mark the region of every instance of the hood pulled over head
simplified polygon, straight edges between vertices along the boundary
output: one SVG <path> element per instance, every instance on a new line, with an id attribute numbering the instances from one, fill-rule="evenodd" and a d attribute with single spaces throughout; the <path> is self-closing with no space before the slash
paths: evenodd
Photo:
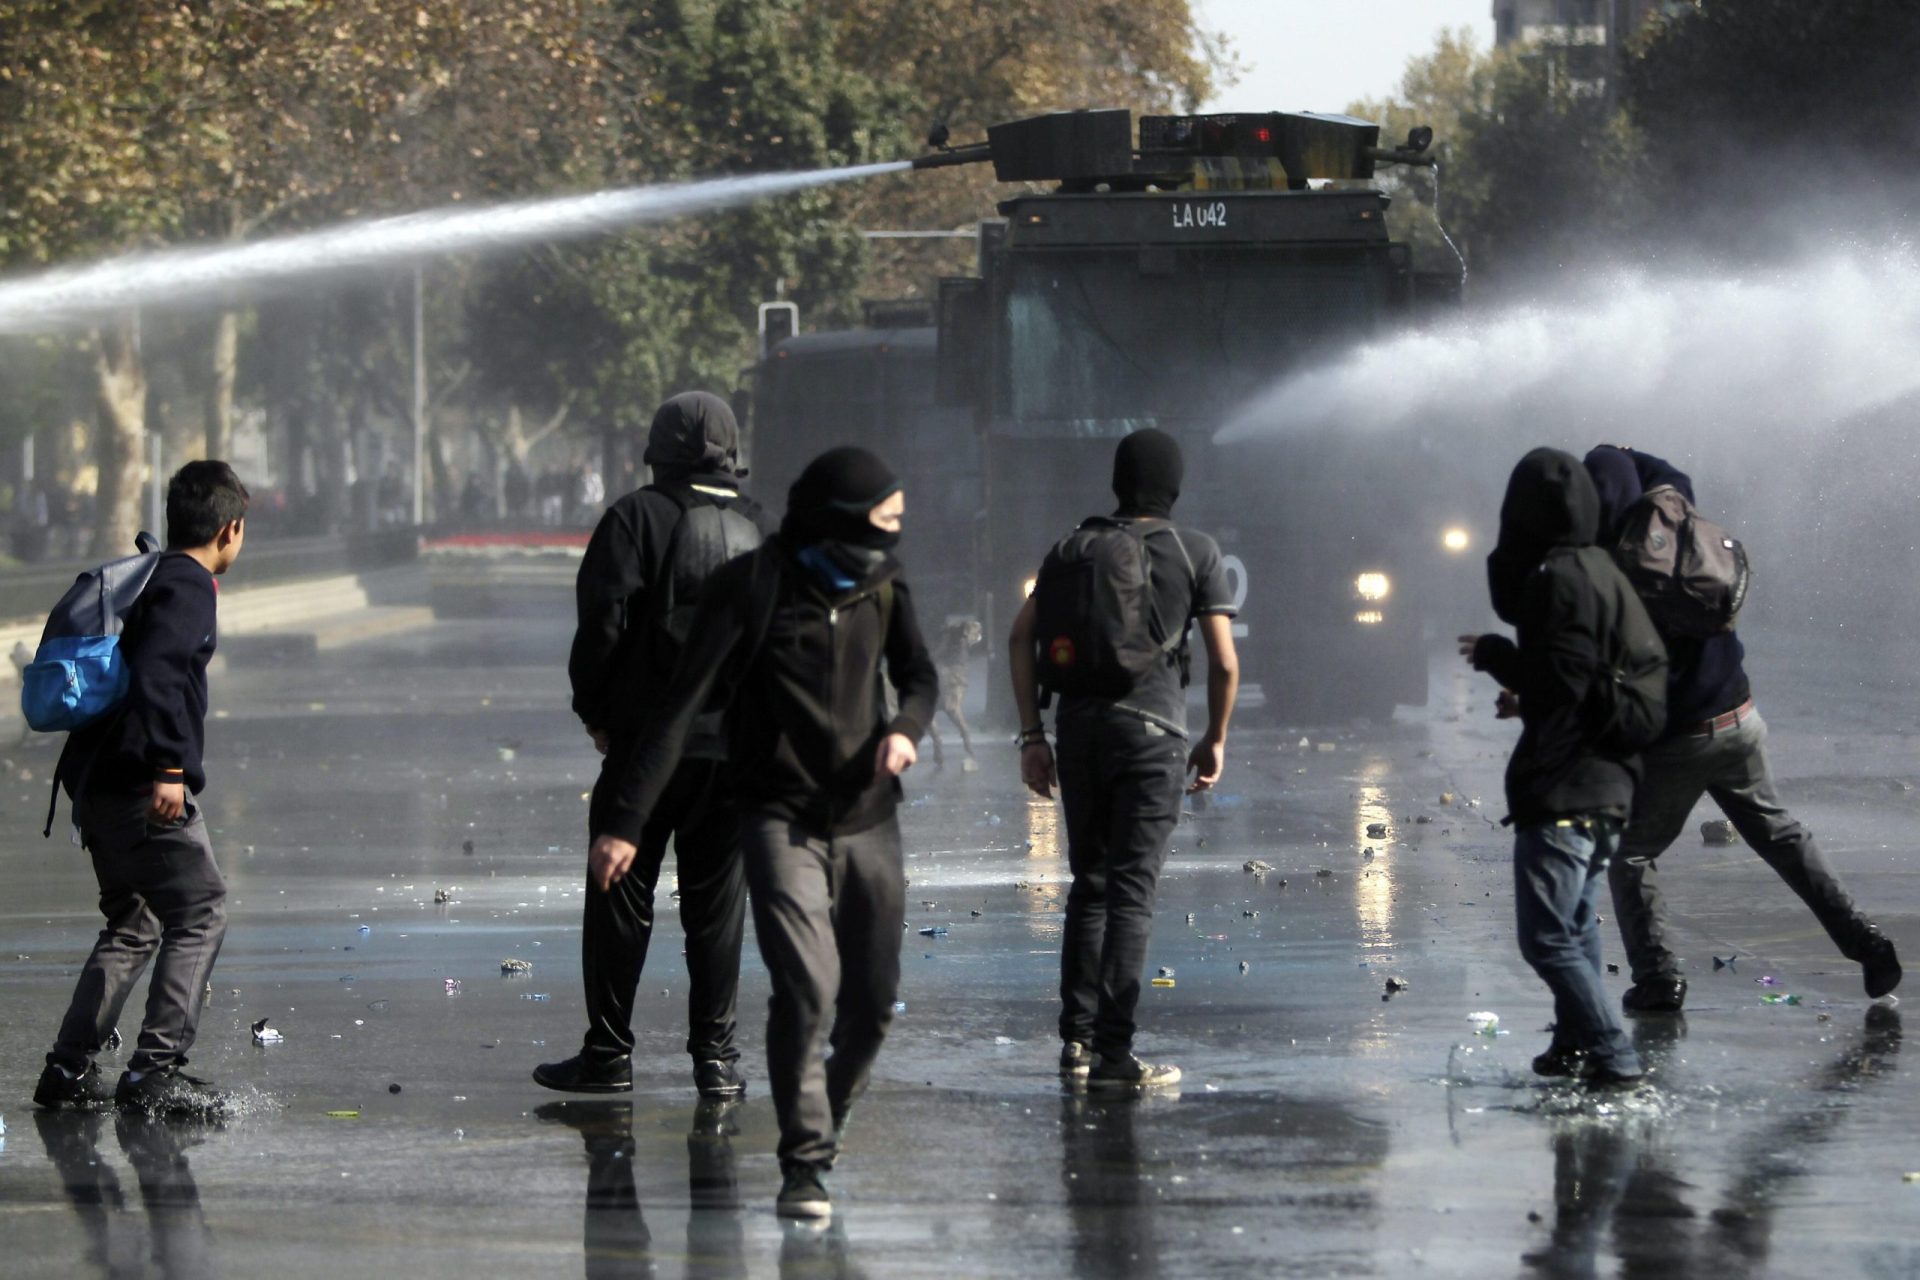
<path id="1" fill-rule="evenodd" d="M 1592 477 L 1578 458 L 1558 449 L 1538 448 L 1525 455 L 1512 471 L 1502 506 L 1499 539 L 1488 559 L 1489 583 L 1494 610 L 1504 621 L 1515 623 L 1520 592 L 1528 576 L 1554 548 L 1592 546 L 1598 534 L 1600 502 Z"/>
<path id="2" fill-rule="evenodd" d="M 885 551 L 897 544 L 899 533 L 878 528 L 868 519 L 870 510 L 902 488 L 898 479 L 878 456 L 858 446 L 842 446 L 825 452 L 811 461 L 789 490 L 787 510 L 781 528 L 782 536 L 796 545 L 830 542 L 854 547 Z"/>
<path id="3" fill-rule="evenodd" d="M 1115 454 L 1111 487 L 1119 501 L 1118 516 L 1170 518 L 1173 505 L 1179 496 L 1184 474 L 1184 460 L 1179 444 L 1172 435 L 1155 428 L 1144 428 L 1130 434 L 1120 441 Z"/>
<path id="4" fill-rule="evenodd" d="M 1626 451 L 1616 446 L 1602 445 L 1590 450 L 1583 461 L 1596 490 L 1599 505 L 1597 542 L 1610 548 L 1619 541 L 1626 512 L 1639 500 L 1644 490 L 1638 467 Z"/>
<path id="5" fill-rule="evenodd" d="M 643 461 L 653 469 L 658 479 L 674 479 L 697 473 L 737 474 L 739 428 L 731 408 L 723 398 L 708 392 L 694 391 L 673 396 L 659 407 L 651 423 Z"/>

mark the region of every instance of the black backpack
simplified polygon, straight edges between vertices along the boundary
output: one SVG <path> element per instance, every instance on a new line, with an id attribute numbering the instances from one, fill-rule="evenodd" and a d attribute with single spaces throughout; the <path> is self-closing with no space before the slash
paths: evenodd
<path id="1" fill-rule="evenodd" d="M 690 504 L 669 493 L 683 510 L 661 559 L 660 579 L 647 594 L 648 610 L 644 643 L 650 667 L 661 674 L 673 670 L 685 645 L 702 590 L 712 574 L 730 560 L 759 548 L 763 538 L 757 525 L 735 509 L 712 504 Z"/>
<path id="2" fill-rule="evenodd" d="M 1174 623 L 1160 617 L 1147 538 L 1163 534 L 1173 537 L 1185 557 L 1185 548 L 1169 521 L 1089 518 L 1048 552 L 1038 575 L 1033 596 L 1035 611 L 1033 636 L 1039 683 L 1049 692 L 1115 698 L 1129 694 L 1158 664 L 1184 645 L 1187 630 L 1185 617 Z"/>
<path id="3" fill-rule="evenodd" d="M 1605 670 L 1592 686 L 1589 709 L 1599 745 L 1611 755 L 1634 755 L 1657 740 L 1665 727 L 1669 660 L 1664 641 L 1636 591 L 1608 553 L 1591 545 L 1573 553 L 1601 600 L 1600 648 Z"/>
<path id="4" fill-rule="evenodd" d="M 1676 487 L 1664 485 L 1648 490 L 1626 513 L 1623 533 L 1613 555 L 1663 634 L 1702 638 L 1732 630 L 1749 591 L 1751 570 L 1744 545 L 1721 527 L 1703 517 Z"/>

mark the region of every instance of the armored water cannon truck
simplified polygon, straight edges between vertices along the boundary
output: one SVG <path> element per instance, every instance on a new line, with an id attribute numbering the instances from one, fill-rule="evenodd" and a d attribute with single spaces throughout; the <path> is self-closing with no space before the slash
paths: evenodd
<path id="1" fill-rule="evenodd" d="M 1388 195 L 1368 183 L 1379 164 L 1430 164 L 1430 130 L 1382 148 L 1377 124 L 1342 116 L 1290 113 L 1141 117 L 1120 109 L 1058 113 L 991 126 L 986 142 L 956 147 L 937 129 L 919 169 L 988 162 L 1002 182 L 1052 185 L 1010 197 L 978 229 L 978 274 L 941 280 L 925 323 L 796 335 L 770 346 L 753 373 L 751 459 L 763 493 L 777 495 L 817 450 L 847 441 L 875 447 L 901 471 L 911 505 L 903 551 L 931 630 L 947 615 L 971 614 L 984 622 L 994 654 L 1047 548 L 1082 516 L 1112 508 L 1107 483 L 1114 441 L 1135 429 L 1155 425 L 1182 440 L 1189 470 L 1175 517 L 1219 538 L 1237 597 L 1243 673 L 1279 717 L 1382 713 L 1426 698 L 1423 586 L 1437 560 L 1471 545 L 1452 524 L 1428 442 L 1371 430 L 1363 421 L 1334 433 L 1289 434 L 1282 410 L 1243 443 L 1215 443 L 1214 433 L 1291 376 L 1334 363 L 1359 344 L 1459 297 L 1459 271 L 1416 272 L 1409 247 L 1388 237 Z M 994 707 L 1005 708 L 998 663 L 987 682 Z"/>

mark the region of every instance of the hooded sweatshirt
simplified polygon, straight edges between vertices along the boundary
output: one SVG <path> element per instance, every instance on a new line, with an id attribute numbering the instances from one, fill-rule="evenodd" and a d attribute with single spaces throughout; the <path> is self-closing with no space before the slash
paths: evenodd
<path id="1" fill-rule="evenodd" d="M 647 703 L 664 689 L 669 672 L 649 669 L 642 644 L 645 628 L 633 624 L 647 618 L 648 592 L 660 580 L 672 534 L 686 510 L 701 505 L 728 507 L 751 519 L 765 537 L 774 531 L 774 521 L 758 504 L 740 493 L 741 475 L 735 470 L 739 430 L 727 402 L 709 393 L 695 392 L 672 397 L 659 408 L 652 422 L 644 458 L 654 473 L 654 482 L 617 500 L 602 517 L 589 543 L 576 578 L 577 628 L 568 663 L 573 709 L 585 725 L 623 740 L 635 730 Z M 709 729 L 688 747 L 690 757 L 719 758 L 725 744 Z"/>
<path id="2" fill-rule="evenodd" d="M 1662 741 L 1690 734 L 1701 723 L 1744 704 L 1752 695 L 1744 664 L 1744 646 L 1736 631 L 1705 638 L 1663 635 L 1669 653 L 1668 718 Z M 1618 544 L 1627 511 L 1648 489 L 1670 484 L 1692 504 L 1695 500 L 1690 477 L 1662 459 L 1639 451 L 1611 446 L 1599 446 L 1586 455 L 1585 464 L 1599 491 L 1601 517 L 1601 545 L 1610 550 Z"/>
<path id="3" fill-rule="evenodd" d="M 909 589 L 889 548 L 898 536 L 873 526 L 866 513 L 900 486 L 883 464 L 861 449 L 822 454 L 794 486 L 780 535 L 717 571 L 703 592 L 683 657 L 662 700 L 650 710 L 620 782 L 607 832 L 635 842 L 671 777 L 692 722 L 703 706 L 726 705 L 727 760 L 742 808 L 772 814 L 822 836 L 858 834 L 892 818 L 901 792 L 898 780 L 874 770 L 877 746 L 891 732 L 919 742 L 933 716 L 938 678 L 918 626 Z M 880 689 L 881 659 L 900 699 L 898 713 L 887 719 Z"/>
<path id="4" fill-rule="evenodd" d="M 1523 458 L 1512 474 L 1502 508 L 1499 540 L 1489 559 L 1489 581 L 1496 612 L 1516 628 L 1517 642 L 1495 634 L 1480 637 L 1472 662 L 1519 695 L 1523 730 L 1506 770 L 1506 794 L 1511 821 L 1523 828 L 1575 816 L 1627 818 L 1638 773 L 1637 758 L 1612 756 L 1597 744 L 1596 716 L 1591 711 L 1594 681 L 1606 678 L 1605 642 L 1633 590 L 1608 556 L 1593 545 L 1599 524 L 1599 498 L 1589 473 L 1577 458 L 1558 450 L 1536 449 Z"/>

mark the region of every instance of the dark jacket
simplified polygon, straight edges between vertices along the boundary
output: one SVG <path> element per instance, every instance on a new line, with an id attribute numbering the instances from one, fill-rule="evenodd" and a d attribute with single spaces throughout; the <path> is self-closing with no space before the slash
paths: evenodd
<path id="1" fill-rule="evenodd" d="M 647 628 L 633 624 L 647 618 L 647 590 L 659 580 L 673 531 L 687 508 L 700 505 L 729 507 L 750 518 L 766 537 L 776 528 L 773 518 L 751 499 L 738 493 L 739 478 L 719 471 L 692 475 L 635 490 L 611 505 L 595 528 L 576 578 L 577 627 L 568 662 L 573 710 L 589 728 L 604 730 L 617 739 L 632 735 L 648 703 L 662 692 L 669 672 L 652 670 L 643 651 Z"/>
<path id="2" fill-rule="evenodd" d="M 677 765 L 690 727 L 702 708 L 719 701 L 727 705 L 727 757 L 741 808 L 769 812 L 819 835 L 856 834 L 890 818 L 901 792 L 897 779 L 875 775 L 874 758 L 881 737 L 897 731 L 918 743 L 936 710 L 937 676 L 916 620 L 910 592 L 892 557 L 852 591 L 828 596 L 811 573 L 796 563 L 784 539 L 778 536 L 753 553 L 733 560 L 714 575 L 702 595 L 683 657 L 662 697 L 652 703 L 626 759 L 608 763 L 620 776 L 606 832 L 637 844 L 641 830 Z M 882 657 L 901 704 L 892 721 L 885 720 L 878 672 Z"/>
<path id="3" fill-rule="evenodd" d="M 74 798 L 80 787 L 134 791 L 156 782 L 183 782 L 195 795 L 206 787 L 203 756 L 208 698 L 207 667 L 216 647 L 217 586 L 215 576 L 191 556 L 176 552 L 161 556 L 146 587 L 126 619 L 120 644 L 131 677 L 127 698 L 111 716 L 70 734 L 57 770 Z"/>
<path id="4" fill-rule="evenodd" d="M 1498 614 L 1516 628 L 1517 642 L 1498 635 L 1481 636 L 1472 656 L 1473 664 L 1519 695 L 1523 730 L 1506 770 L 1506 793 L 1510 819 L 1523 828 L 1573 816 L 1628 816 L 1638 773 L 1637 759 L 1612 756 L 1597 746 L 1592 684 L 1607 668 L 1604 646 L 1632 589 L 1607 555 L 1593 545 L 1598 525 L 1598 500 L 1592 480 L 1578 459 L 1556 450 L 1538 449 L 1527 455 L 1513 473 L 1502 510 L 1500 540 L 1489 559 L 1490 585 Z"/>
<path id="5" fill-rule="evenodd" d="M 1670 661 L 1667 696 L 1667 726 L 1663 740 L 1685 735 L 1700 723 L 1743 704 L 1752 694 L 1744 663 L 1744 646 L 1736 631 L 1705 638 L 1664 635 Z M 1669 484 L 1691 503 L 1696 502 L 1690 477 L 1665 460 L 1636 450 L 1603 446 L 1588 453 L 1585 464 L 1595 479 L 1601 501 L 1602 544 L 1610 548 L 1618 542 L 1625 512 L 1646 490 Z"/>

